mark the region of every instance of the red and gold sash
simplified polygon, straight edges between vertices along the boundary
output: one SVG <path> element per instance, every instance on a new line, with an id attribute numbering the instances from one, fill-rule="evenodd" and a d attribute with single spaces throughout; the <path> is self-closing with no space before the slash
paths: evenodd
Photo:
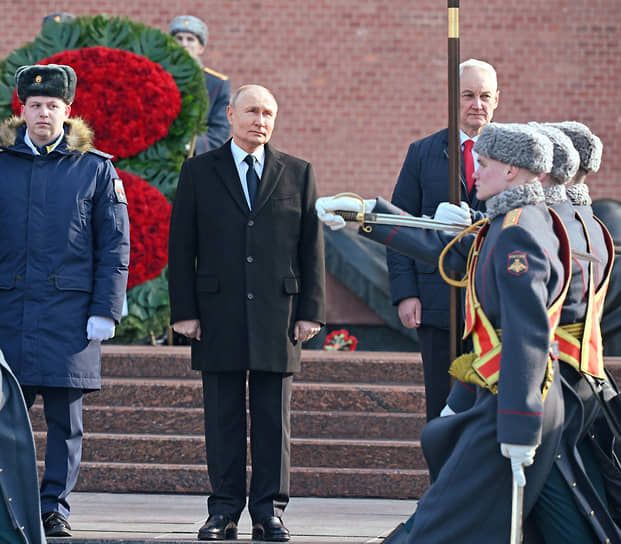
<path id="1" fill-rule="evenodd" d="M 467 286 L 465 308 L 465 317 L 464 338 L 471 336 L 475 353 L 471 355 L 466 365 L 456 365 L 451 367 L 451 374 L 462 380 L 489 388 L 492 392 L 496 393 L 499 376 L 502 344 L 501 339 L 501 331 L 494 328 L 482 309 L 476 293 L 475 284 L 475 273 L 482 246 L 489 227 L 488 223 L 480 229 L 471 249 L 468 262 Z M 550 342 L 554 342 L 554 332 L 558 325 L 564 300 L 568 289 L 571 277 L 571 251 L 566 231 L 558 215 L 552 211 L 553 226 L 560 243 L 559 255 L 564 269 L 564 280 L 561 292 L 548 310 L 548 315 L 550 327 Z M 552 381 L 552 372 L 551 359 L 549 359 L 544 388 L 544 396 Z"/>
<path id="2" fill-rule="evenodd" d="M 595 218 L 601 226 L 608 253 L 608 261 L 605 268 L 602 281 L 596 289 L 595 284 L 593 262 L 589 262 L 588 269 L 589 274 L 586 317 L 584 322 L 557 327 L 555 332 L 560 352 L 560 360 L 569 364 L 579 372 L 599 378 L 605 379 L 603 356 L 603 349 L 600 324 L 604 302 L 608 287 L 614 258 L 614 243 L 609 232 L 599 219 Z M 582 224 L 587 244 L 587 251 L 591 254 L 591 245 L 590 238 L 582 217 L 576 211 L 576 216 Z"/>

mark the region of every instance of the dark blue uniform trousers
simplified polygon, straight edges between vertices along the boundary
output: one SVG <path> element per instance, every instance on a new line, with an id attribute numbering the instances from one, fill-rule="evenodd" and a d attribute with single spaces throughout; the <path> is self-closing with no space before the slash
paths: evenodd
<path id="1" fill-rule="evenodd" d="M 66 519 L 69 515 L 70 508 L 67 498 L 77 482 L 82 450 L 83 427 L 82 418 L 82 404 L 83 390 L 74 388 L 31 386 L 21 386 L 28 410 L 33 405 L 37 394 L 41 394 L 43 400 L 45 417 L 47 424 L 47 440 L 45 458 L 45 468 L 40 488 L 41 506 L 42 514 L 54 511 L 61 513 Z"/>

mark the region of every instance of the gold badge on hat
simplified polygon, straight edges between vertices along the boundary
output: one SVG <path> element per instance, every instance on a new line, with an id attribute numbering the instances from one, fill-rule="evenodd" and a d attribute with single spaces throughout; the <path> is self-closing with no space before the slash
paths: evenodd
<path id="1" fill-rule="evenodd" d="M 58 15 L 54 16 L 53 20 L 58 23 L 59 21 L 60 23 L 60 17 L 61 16 Z"/>
<path id="2" fill-rule="evenodd" d="M 184 25 L 187 26 L 191 23 L 190 22 L 188 19 L 185 19 L 183 22 Z"/>
<path id="3" fill-rule="evenodd" d="M 37 75 L 34 80 L 36 84 L 37 83 L 38 84 L 42 82 L 42 77 L 41 75 Z"/>

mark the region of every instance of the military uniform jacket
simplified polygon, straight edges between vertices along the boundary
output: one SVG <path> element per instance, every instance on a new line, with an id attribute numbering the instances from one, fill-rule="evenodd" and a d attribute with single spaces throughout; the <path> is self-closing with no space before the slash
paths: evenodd
<path id="1" fill-rule="evenodd" d="M 80 119 L 69 119 L 65 125 L 65 137 L 51 153 L 36 156 L 24 141 L 25 123 L 13 117 L 0 128 L 0 230 L 4 239 L 0 249 L 0 347 L 20 384 L 79 388 L 90 390 L 100 388 L 100 344 L 87 341 L 86 326 L 88 316 L 103 316 L 119 322 L 127 282 L 129 258 L 129 224 L 126 201 L 121 183 L 108 155 L 92 149 L 91 133 Z"/>
<path id="2" fill-rule="evenodd" d="M 475 386 L 476 400 L 470 409 L 450 417 L 434 419 L 424 428 L 421 443 L 434 482 L 420 500 L 409 542 L 455 543 L 505 542 L 509 540 L 512 478 L 509 460 L 500 454 L 500 443 L 539 444 L 534 464 L 526 469 L 525 514 L 531 509 L 550 469 L 559 442 L 563 415 L 563 406 L 558 367 L 554 365 L 554 380 L 544 403 L 541 392 L 549 351 L 550 332 L 547 309 L 562 291 L 564 272 L 559 256 L 559 243 L 554 233 L 550 216 L 544 204 L 538 200 L 506 215 L 495 216 L 491 221 L 475 273 L 475 287 L 484 312 L 495 328 L 502 330 L 502 346 L 498 395 Z M 434 263 L 443 247 L 453 237 L 441 232 L 383 226 L 374 226 L 368 236 L 412 257 Z M 466 236 L 447 254 L 446 267 L 463 274 L 472 237 Z M 375 212 L 401 213 L 379 198 Z"/>
<path id="3" fill-rule="evenodd" d="M 448 164 L 448 130 L 444 129 L 410 145 L 392 196 L 392 204 L 415 216 L 433 216 L 439 203 L 449 201 Z M 389 247 L 387 253 L 391 292 L 393 304 L 398 304 L 402 299 L 410 297 L 420 297 L 422 306 L 422 324 L 431 326 L 448 329 L 449 287 L 442 279 L 437 269 L 436 263 L 429 263 L 411 258 L 393 250 Z M 461 176 L 461 200 L 469 203 L 472 210 L 485 210 L 484 203 L 477 200 L 474 190 L 468 194 L 462 157 Z"/>
<path id="4" fill-rule="evenodd" d="M 227 107 L 229 102 L 230 88 L 230 82 L 227 77 L 215 71 L 208 68 L 203 68 L 205 79 L 205 84 L 209 99 L 209 104 L 206 118 L 207 132 L 197 136 L 195 147 L 195 156 L 220 147 L 228 138 L 230 131 L 230 127 L 227 116 Z"/>
<path id="5" fill-rule="evenodd" d="M 229 143 L 215 150 L 188 160 L 183 164 L 171 219 L 169 250 L 169 287 L 171 307 L 171 322 L 200 318 L 202 339 L 192 342 L 192 368 L 208 371 L 237 371 L 245 369 L 279 372 L 294 372 L 300 369 L 300 343 L 293 339 L 294 325 L 299 319 L 325 323 L 323 232 L 314 208 L 316 193 L 313 170 L 309 163 L 265 146 L 265 164 L 252 211 L 248 208 Z"/>

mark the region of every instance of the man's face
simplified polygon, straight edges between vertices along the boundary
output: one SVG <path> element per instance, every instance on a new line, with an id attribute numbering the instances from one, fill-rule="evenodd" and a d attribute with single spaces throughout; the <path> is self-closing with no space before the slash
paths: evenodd
<path id="1" fill-rule="evenodd" d="M 231 126 L 231 133 L 236 144 L 249 153 L 253 151 L 270 140 L 272 134 L 277 113 L 277 103 L 268 91 L 259 87 L 244 90 L 238 98 L 235 104 L 227 107 L 227 116 Z"/>
<path id="2" fill-rule="evenodd" d="M 498 104 L 499 94 L 492 74 L 486 70 L 474 67 L 468 67 L 463 70 L 460 80 L 460 128 L 468 135 L 472 137 L 478 135 L 481 131 L 492 119 L 494 111 Z"/>
<path id="3" fill-rule="evenodd" d="M 186 49 L 186 50 L 194 59 L 198 60 L 204 51 L 205 48 L 194 34 L 187 32 L 177 32 L 174 36 L 175 40 Z"/>
<path id="4" fill-rule="evenodd" d="M 476 196 L 478 200 L 484 201 L 510 187 L 510 178 L 507 177 L 511 166 L 485 156 L 479 154 L 478 159 L 479 166 L 473 174 L 473 177 L 476 189 Z"/>
<path id="5" fill-rule="evenodd" d="M 29 135 L 34 144 L 42 146 L 56 139 L 61 133 L 63 129 L 63 123 L 68 119 L 71 109 L 62 99 L 53 97 L 43 96 L 31 96 L 26 99 L 26 103 L 21 107 L 21 116 L 25 120 Z"/>

